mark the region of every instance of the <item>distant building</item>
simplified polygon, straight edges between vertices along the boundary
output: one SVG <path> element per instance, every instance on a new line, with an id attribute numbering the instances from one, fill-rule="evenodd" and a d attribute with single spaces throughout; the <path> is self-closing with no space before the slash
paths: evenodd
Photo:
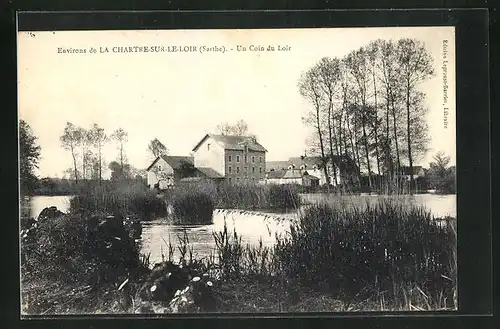
<path id="1" fill-rule="evenodd" d="M 155 159 L 151 165 L 146 169 L 147 173 L 147 183 L 150 188 L 157 187 L 161 189 L 165 189 L 174 185 L 180 181 L 184 176 L 190 174 L 190 168 L 193 168 L 193 157 L 183 156 L 173 156 L 161 155 Z"/>
<path id="2" fill-rule="evenodd" d="M 209 168 L 225 179 L 227 183 L 235 184 L 240 183 L 257 183 L 265 178 L 266 170 L 266 154 L 267 150 L 253 138 L 244 136 L 206 134 L 201 140 L 193 149 L 194 165 L 197 169 L 204 168 Z"/>
<path id="3" fill-rule="evenodd" d="M 271 161 L 265 164 L 268 169 L 268 174 L 274 171 L 300 171 L 302 175 L 307 174 L 311 176 L 307 184 L 316 184 L 316 179 L 318 179 L 318 184 L 323 185 L 327 183 L 322 157 L 318 156 L 302 156 L 300 157 L 292 157 L 285 161 Z M 350 176 L 356 175 L 356 166 L 352 160 L 345 156 L 341 157 L 335 157 L 332 165 L 331 160 L 327 166 L 327 171 L 329 178 L 330 184 L 335 185 L 341 184 L 345 180 L 349 179 Z M 337 179 L 334 183 L 334 175 L 333 168 L 336 168 Z M 276 182 L 277 178 L 272 178 L 272 182 Z M 290 172 L 289 175 L 293 175 Z"/>
<path id="4" fill-rule="evenodd" d="M 425 169 L 421 166 L 413 166 L 413 177 L 414 181 L 416 179 L 425 177 Z M 409 180 L 411 179 L 411 174 L 412 176 L 411 169 L 409 166 L 401 166 L 400 170 L 402 175 L 404 179 Z"/>
<path id="5" fill-rule="evenodd" d="M 206 134 L 193 149 L 192 156 L 159 156 L 147 169 L 147 184 L 152 188 L 165 189 L 181 182 L 196 182 L 202 180 L 209 180 L 234 184 L 243 183 L 259 183 L 265 179 L 266 171 L 266 149 L 253 138 L 244 136 L 222 135 Z"/>

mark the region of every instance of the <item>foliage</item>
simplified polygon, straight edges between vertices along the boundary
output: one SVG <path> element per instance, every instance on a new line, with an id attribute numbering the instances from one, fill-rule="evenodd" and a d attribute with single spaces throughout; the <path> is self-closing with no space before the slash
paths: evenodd
<path id="1" fill-rule="evenodd" d="M 118 161 L 119 159 L 120 172 L 118 176 L 121 177 L 126 177 L 125 173 L 126 169 L 125 167 L 127 164 L 125 163 L 126 159 L 126 157 L 124 151 L 124 145 L 128 140 L 128 134 L 121 128 L 117 128 L 110 137 L 111 139 L 116 141 L 118 144 L 119 154 Z M 130 169 L 130 166 L 128 166 L 128 169 Z"/>
<path id="2" fill-rule="evenodd" d="M 156 193 L 147 188 L 143 183 L 135 180 L 127 180 L 123 181 L 111 182 L 109 184 L 97 185 L 95 184 L 84 187 L 80 193 L 71 200 L 70 205 L 71 212 L 97 213 L 96 212 L 112 214 L 118 216 L 138 216 L 143 220 L 150 220 L 157 216 L 161 216 L 166 214 L 166 206 L 164 201 L 157 197 Z"/>
<path id="3" fill-rule="evenodd" d="M 177 189 L 170 195 L 172 204 L 174 217 L 174 223 L 179 224 L 212 224 L 212 217 L 214 206 L 212 198 L 207 194 L 200 191 L 189 189 Z"/>
<path id="4" fill-rule="evenodd" d="M 217 268 L 221 269 L 223 280 L 240 280 L 246 277 L 251 279 L 266 278 L 280 282 L 288 289 L 299 286 L 332 294 L 347 304 L 373 300 L 379 305 L 385 304 L 397 309 L 411 309 L 411 303 L 427 309 L 456 307 L 456 228 L 452 219 L 448 219 L 446 225 L 442 226 L 423 208 L 394 201 L 381 200 L 376 206 L 367 205 L 363 210 L 343 204 L 329 205 L 317 204 L 304 211 L 298 222 L 291 224 L 290 232 L 283 236 L 277 236 L 277 243 L 274 247 L 244 246 L 236 232 L 229 235 L 225 226 L 223 231 L 214 233 Z"/>
<path id="5" fill-rule="evenodd" d="M 38 162 L 40 158 L 40 153 L 41 149 L 39 145 L 37 145 L 37 137 L 33 133 L 29 125 L 24 120 L 20 120 L 19 125 L 19 147 L 20 157 L 19 161 L 20 173 L 20 191 L 21 195 L 31 194 L 35 190 L 37 183 L 37 178 L 35 173 L 35 169 L 38 168 Z"/>
<path id="6" fill-rule="evenodd" d="M 148 145 L 148 150 L 151 154 L 154 159 L 161 155 L 165 155 L 168 154 L 168 150 L 167 147 L 156 138 L 153 138 Z"/>
<path id="7" fill-rule="evenodd" d="M 411 39 L 376 40 L 347 54 L 342 58 L 323 58 L 315 63 L 300 76 L 298 84 L 298 92 L 310 105 L 304 118 L 304 123 L 311 128 L 311 138 L 307 141 L 312 151 L 325 160 L 343 156 L 353 159 L 359 169 L 357 177 L 345 180 L 348 190 L 356 189 L 361 178 L 362 172 L 366 173 L 369 190 L 379 188 L 381 183 L 388 184 L 397 177 L 398 170 L 404 161 L 411 167 L 428 149 L 428 127 L 425 121 L 427 109 L 425 105 L 425 94 L 419 90 L 419 85 L 434 75 L 432 58 L 421 41 Z M 373 180 L 374 175 L 384 175 L 384 182 Z M 333 178 L 338 178 L 335 169 L 332 173 Z"/>
<path id="8" fill-rule="evenodd" d="M 79 146 L 82 145 L 84 140 L 88 136 L 84 134 L 84 130 L 80 128 L 69 122 L 67 122 L 63 133 L 60 137 L 60 141 L 64 149 L 70 151 L 73 159 L 73 164 L 74 176 L 77 183 L 78 183 L 79 176 L 77 164 L 77 157 L 76 153 Z"/>
<path id="9" fill-rule="evenodd" d="M 119 163 L 115 161 L 111 161 L 108 167 L 111 171 L 111 175 L 110 179 L 113 180 L 119 180 L 128 179 L 132 178 L 131 167 L 130 165 L 125 163 L 122 165 Z"/>
<path id="10" fill-rule="evenodd" d="M 450 157 L 445 155 L 443 152 L 439 152 L 433 157 L 435 162 L 430 162 L 430 168 L 427 173 L 429 180 L 429 184 L 440 193 L 456 193 L 456 171 L 454 166 L 449 167 Z"/>

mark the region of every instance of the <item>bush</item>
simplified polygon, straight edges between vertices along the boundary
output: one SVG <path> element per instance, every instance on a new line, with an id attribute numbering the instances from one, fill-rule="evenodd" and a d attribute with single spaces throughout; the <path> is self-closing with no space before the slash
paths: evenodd
<path id="1" fill-rule="evenodd" d="M 88 284 L 95 285 L 99 283 L 112 281 L 129 271 L 141 268 L 139 249 L 125 227 L 120 224 L 121 218 L 103 218 L 99 216 L 85 216 L 81 214 L 68 214 L 54 219 L 50 219 L 39 223 L 31 229 L 29 239 L 25 239 L 21 246 L 22 257 L 23 275 L 35 274 L 39 278 L 43 277 L 69 283 L 74 282 L 84 282 Z"/>

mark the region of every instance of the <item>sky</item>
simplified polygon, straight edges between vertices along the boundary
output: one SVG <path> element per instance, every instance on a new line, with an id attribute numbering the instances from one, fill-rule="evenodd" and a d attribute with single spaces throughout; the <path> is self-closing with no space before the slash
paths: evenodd
<path id="1" fill-rule="evenodd" d="M 150 163 L 147 147 L 150 140 L 157 138 L 167 146 L 171 155 L 188 155 L 206 133 L 215 133 L 218 123 L 245 120 L 249 128 L 268 151 L 267 160 L 283 160 L 303 154 L 310 131 L 301 120 L 310 106 L 299 94 L 297 84 L 300 75 L 325 56 L 340 57 L 379 38 L 384 39 L 415 38 L 423 42 L 429 53 L 433 56 L 436 75 L 421 86 L 421 90 L 427 94 L 426 104 L 429 109 L 427 119 L 431 141 L 429 151 L 417 164 L 427 166 L 436 152 L 443 151 L 451 157 L 451 164 L 455 164 L 455 52 L 453 27 L 398 27 L 390 28 L 283 29 L 265 30 L 176 30 L 108 31 L 67 31 L 24 33 L 18 33 L 18 116 L 30 125 L 41 147 L 41 156 L 38 172 L 40 176 L 62 177 L 65 170 L 73 165 L 70 153 L 62 148 L 59 140 L 67 121 L 88 129 L 95 122 L 109 133 L 120 127 L 129 134 L 125 149 L 131 166 L 146 169 Z M 113 52 L 113 47 L 130 47 L 135 46 L 196 47 L 196 51 L 180 52 Z M 448 87 L 448 127 L 444 129 L 443 90 L 443 40 L 448 40 L 446 75 Z M 118 154 L 117 146 L 111 143 L 105 149 L 106 161 L 116 160 Z M 271 44 L 276 51 L 250 51 L 250 46 L 267 48 Z M 226 52 L 204 51 L 202 46 L 225 48 Z M 70 49 L 84 49 L 86 53 L 76 53 Z M 288 50 L 278 51 L 278 47 L 288 46 Z M 237 51 L 238 47 L 246 47 L 247 51 Z"/>

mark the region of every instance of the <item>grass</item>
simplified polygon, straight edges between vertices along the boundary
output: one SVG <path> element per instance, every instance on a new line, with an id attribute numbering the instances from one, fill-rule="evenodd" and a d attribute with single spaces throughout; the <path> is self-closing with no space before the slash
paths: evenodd
<path id="1" fill-rule="evenodd" d="M 185 189 L 177 189 L 171 196 L 171 201 L 173 209 L 174 221 L 175 224 L 211 224 L 214 207 L 212 199 L 209 195 L 200 191 Z"/>
<path id="2" fill-rule="evenodd" d="M 327 299 L 341 301 L 342 309 L 374 310 L 431 310 L 456 308 L 456 231 L 452 221 L 442 228 L 423 208 L 383 200 L 378 205 L 368 205 L 362 209 L 339 204 L 334 206 L 318 204 L 307 209 L 296 223 L 292 224 L 290 234 L 277 238 L 277 244 L 271 248 L 260 246 L 243 246 L 237 232 L 229 233 L 226 228 L 214 234 L 218 267 L 222 272 L 222 279 L 235 285 L 240 280 L 258 280 L 265 279 L 285 288 L 276 290 L 276 294 L 286 291 L 286 295 L 302 296 L 303 290 L 319 293 Z M 294 305 L 288 305 L 288 310 L 293 309 Z M 304 296 L 295 298 L 302 300 Z"/>
<path id="3" fill-rule="evenodd" d="M 297 209 L 300 205 L 300 200 L 297 187 L 293 185 L 276 185 L 272 184 L 268 185 L 248 184 L 218 184 L 207 182 L 195 183 L 180 185 L 171 191 L 166 192 L 166 198 L 175 198 L 177 194 L 184 195 L 194 194 L 194 191 L 204 194 L 210 197 L 215 208 L 230 209 L 255 210 L 264 210 L 289 211 Z"/>
<path id="4" fill-rule="evenodd" d="M 166 214 L 166 206 L 164 201 L 160 198 L 158 198 L 156 193 L 140 183 L 132 184 L 121 184 L 118 182 L 114 184 L 108 184 L 101 186 L 91 186 L 84 189 L 70 201 L 70 210 L 73 212 L 98 213 L 98 212 L 123 216 L 138 216 L 142 220 L 150 220 L 157 216 L 162 216 Z"/>
<path id="5" fill-rule="evenodd" d="M 244 245 L 237 231 L 229 232 L 225 225 L 222 231 L 213 233 L 215 248 L 213 256 L 197 260 L 193 255 L 187 232 L 180 236 L 178 248 L 184 265 L 201 270 L 218 280 L 214 287 L 217 312 L 290 312 L 313 311 L 408 311 L 456 309 L 456 229 L 454 221 L 447 221 L 445 226 L 439 225 L 429 212 L 421 207 L 400 202 L 380 199 L 378 203 L 359 207 L 343 204 L 313 204 L 302 211 L 297 221 L 292 222 L 290 232 L 277 238 L 277 243 L 273 247 Z M 29 313 L 95 313 L 103 310 L 114 313 L 126 313 L 134 310 L 134 306 L 123 306 L 120 302 L 124 296 L 117 288 L 125 279 L 131 279 L 125 296 L 133 295 L 149 273 L 147 258 L 141 258 L 135 244 L 124 244 L 113 253 L 106 252 L 108 244 L 101 239 L 97 244 L 92 236 L 91 214 L 99 207 L 114 212 L 133 212 L 135 202 L 149 192 L 133 188 L 116 195 L 93 191 L 77 201 L 86 203 L 72 204 L 72 212 L 56 221 L 48 220 L 22 239 L 23 300 Z M 236 200 L 252 193 L 256 197 L 246 205 L 251 207 L 288 205 L 294 198 L 288 187 L 211 186 L 206 185 L 171 192 L 167 197 L 173 200 L 178 217 L 189 216 L 192 206 L 200 204 L 195 212 L 210 213 L 214 204 L 224 205 L 224 196 L 234 191 Z M 169 241 L 167 259 L 172 261 L 174 247 Z M 234 207 L 235 200 L 225 206 Z"/>

